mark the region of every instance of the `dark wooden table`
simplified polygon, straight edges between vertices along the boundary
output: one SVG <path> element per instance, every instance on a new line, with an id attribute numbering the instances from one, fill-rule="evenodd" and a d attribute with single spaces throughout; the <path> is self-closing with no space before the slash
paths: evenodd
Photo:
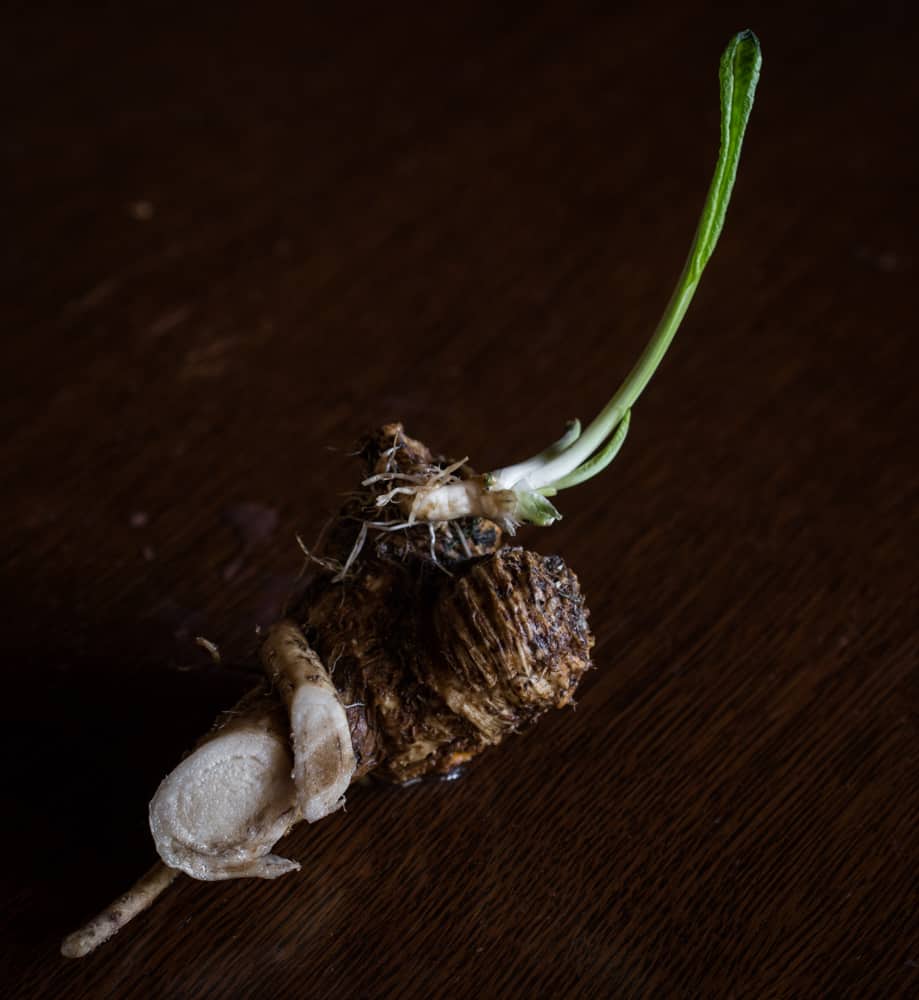
<path id="1" fill-rule="evenodd" d="M 917 173 L 915 18 L 907 3 L 748 8 L 670 3 L 608 11 L 563 5 L 284 8 L 239 14 L 220 5 L 129 5 L 104 14 L 31 4 L 3 15 L 4 116 L 3 419 L 4 784 L 3 965 L 12 993 L 44 997 L 891 996 L 919 992 L 919 682 L 916 567 Z M 578 704 L 479 760 L 461 782 L 356 788 L 345 812 L 294 832 L 282 846 L 304 869 L 277 882 L 181 883 L 105 948 L 81 962 L 59 957 L 60 937 L 119 893 L 153 860 L 145 806 L 158 781 L 215 715 L 245 688 L 256 625 L 271 622 L 301 564 L 294 534 L 312 540 L 360 471 L 348 452 L 362 430 L 394 418 L 441 450 L 492 468 L 538 449 L 572 416 L 592 417 L 633 362 L 665 303 L 693 231 L 717 145 L 717 59 L 729 35 L 749 24 L 763 39 L 765 66 L 728 227 L 686 323 L 635 415 L 628 445 L 608 474 L 563 498 L 564 523 L 520 533 L 524 545 L 565 555 L 588 593 L 598 646 Z M 193 637 L 218 641 L 227 665 L 215 668 Z"/>

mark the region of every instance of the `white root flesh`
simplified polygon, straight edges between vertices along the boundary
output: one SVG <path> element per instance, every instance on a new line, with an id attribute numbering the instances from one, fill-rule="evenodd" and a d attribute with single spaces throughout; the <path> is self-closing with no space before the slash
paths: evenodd
<path id="1" fill-rule="evenodd" d="M 77 958 L 87 955 L 114 935 L 134 917 L 149 907 L 164 890 L 169 887 L 180 873 L 160 862 L 150 869 L 134 886 L 81 928 L 67 937 L 62 943 L 61 952 L 64 957 Z"/>
<path id="2" fill-rule="evenodd" d="M 261 649 L 261 659 L 266 672 L 281 695 L 288 709 L 294 758 L 293 776 L 300 816 L 312 823 L 341 807 L 356 768 L 346 711 L 327 671 L 297 626 L 290 621 L 281 621 L 272 626 Z"/>
<path id="3" fill-rule="evenodd" d="M 246 700 L 164 779 L 150 804 L 150 825 L 157 851 L 165 864 L 202 881 L 244 877 L 274 878 L 301 867 L 296 862 L 270 854 L 271 849 L 298 818 L 284 714 L 273 699 L 255 693 Z"/>
<path id="4" fill-rule="evenodd" d="M 66 958 L 80 958 L 92 952 L 148 907 L 183 872 L 197 879 L 212 880 L 246 877 L 272 878 L 300 868 L 299 863 L 268 853 L 298 818 L 284 711 L 260 686 L 224 715 L 196 747 L 163 781 L 150 804 L 150 826 L 161 861 L 148 871 L 132 888 L 63 942 L 61 952 Z"/>
<path id="5" fill-rule="evenodd" d="M 182 873 L 203 881 L 247 877 L 274 878 L 300 868 L 299 863 L 270 853 L 274 845 L 300 817 L 312 822 L 341 807 L 356 766 L 345 709 L 327 672 L 296 625 L 286 620 L 272 627 L 262 648 L 263 665 L 287 705 L 287 712 L 259 687 L 226 714 L 189 755 L 162 781 L 150 804 L 150 827 L 161 862 L 151 868 L 131 889 L 62 943 L 64 957 L 81 958 L 103 943 L 144 910 Z"/>

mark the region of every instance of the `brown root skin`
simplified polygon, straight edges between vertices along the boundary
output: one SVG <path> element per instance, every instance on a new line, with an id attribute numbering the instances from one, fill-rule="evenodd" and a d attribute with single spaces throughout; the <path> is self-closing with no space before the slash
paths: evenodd
<path id="1" fill-rule="evenodd" d="M 268 813 L 280 813 L 255 843 L 231 842 L 230 857 L 222 856 L 220 844 L 191 843 L 175 853 L 162 823 L 153 823 L 155 796 L 151 808 L 151 826 L 166 865 L 157 866 L 128 893 L 64 943 L 63 953 L 74 958 L 88 953 L 149 904 L 173 880 L 176 866 L 199 878 L 272 877 L 299 866 L 267 853 L 281 834 L 301 816 L 318 818 L 337 806 L 347 784 L 373 772 L 391 781 L 408 782 L 428 774 L 443 774 L 533 722 L 551 708 L 571 704 L 576 685 L 589 666 L 593 639 L 577 577 L 558 559 L 503 545 L 502 528 L 480 517 L 435 525 L 406 526 L 401 504 L 377 501 L 404 477 L 426 482 L 453 467 L 462 481 L 475 473 L 435 457 L 423 444 L 406 436 L 400 424 L 389 424 L 367 438 L 362 448 L 368 471 L 363 489 L 348 501 L 330 531 L 324 549 L 310 557 L 316 571 L 287 620 L 270 628 L 262 652 L 263 664 L 276 689 L 269 697 L 261 688 L 225 717 L 164 782 L 164 786 L 213 740 L 248 731 L 262 741 L 269 730 L 293 746 L 295 787 L 288 755 L 282 796 L 268 795 Z M 321 735 L 311 748 L 310 730 L 318 727 Z"/>
<path id="2" fill-rule="evenodd" d="M 373 767 L 379 776 L 403 783 L 431 773 L 444 773 L 512 733 L 527 727 L 548 709 L 570 704 L 578 681 L 590 665 L 591 636 L 577 579 L 561 560 L 507 547 L 491 556 L 472 561 L 449 578 L 437 572 L 408 576 L 401 567 L 379 563 L 352 582 L 345 603 L 335 588 L 314 592 L 302 607 L 304 627 L 325 662 L 336 662 L 334 679 L 344 701 L 361 707 L 348 715 L 361 774 Z"/>
<path id="3" fill-rule="evenodd" d="M 502 531 L 498 524 L 478 516 L 435 525 L 419 524 L 407 530 L 391 531 L 372 529 L 364 553 L 379 560 L 451 570 L 473 558 L 491 554 L 502 545 Z M 408 436 L 400 423 L 391 423 L 366 436 L 362 442 L 361 451 L 368 479 L 384 476 L 407 476 L 429 480 L 443 469 L 455 465 L 449 459 L 435 455 L 422 443 Z M 395 502 L 379 507 L 378 500 L 405 479 L 382 479 L 367 485 L 344 506 L 330 540 L 328 554 L 345 563 L 362 522 L 397 525 L 405 522 L 412 503 L 403 504 Z M 456 470 L 463 480 L 477 478 L 474 470 L 465 465 Z"/>
<path id="4" fill-rule="evenodd" d="M 549 709 L 568 705 L 584 672 L 589 668 L 593 638 L 587 625 L 587 613 L 576 577 L 559 557 L 543 557 L 519 548 L 504 548 L 490 558 L 477 562 L 439 596 L 434 615 L 437 640 L 427 681 L 451 709 L 474 726 L 482 745 L 491 745 L 530 724 Z"/>
<path id="5" fill-rule="evenodd" d="M 583 673 L 589 668 L 593 639 L 587 623 L 588 612 L 576 577 L 559 557 L 544 557 L 517 548 L 503 547 L 500 527 L 478 518 L 439 526 L 432 551 L 429 527 L 420 524 L 397 533 L 383 532 L 363 548 L 356 573 L 338 583 L 320 577 L 307 591 L 294 613 L 324 663 L 334 664 L 333 679 L 346 705 L 360 706 L 348 716 L 360 774 L 372 768 L 381 776 L 403 783 L 430 773 L 443 773 L 532 722 L 550 708 L 568 704 Z M 386 472 L 407 476 L 428 475 L 439 463 L 425 446 L 406 435 L 400 424 L 391 424 L 365 440 L 363 453 L 371 478 Z M 356 528 L 347 514 L 334 537 L 332 557 L 343 561 Z M 372 508 L 374 495 L 392 484 L 377 481 L 364 501 L 353 501 L 347 510 Z M 462 556 L 453 531 L 459 527 L 474 558 Z"/>

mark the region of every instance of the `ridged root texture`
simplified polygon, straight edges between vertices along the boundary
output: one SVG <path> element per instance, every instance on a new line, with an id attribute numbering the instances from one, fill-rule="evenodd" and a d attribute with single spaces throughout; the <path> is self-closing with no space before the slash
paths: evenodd
<path id="1" fill-rule="evenodd" d="M 479 562 L 444 591 L 434 610 L 438 652 L 427 682 L 453 711 L 472 725 L 484 744 L 493 744 L 535 720 L 548 709 L 569 705 L 581 676 L 590 665 L 590 651 L 594 641 L 587 624 L 587 612 L 577 579 L 559 557 L 546 557 L 518 548 L 504 548 L 491 558 Z"/>
<path id="2" fill-rule="evenodd" d="M 316 588 L 304 603 L 304 626 L 325 662 L 336 662 L 335 681 L 346 704 L 359 703 L 367 707 L 347 711 L 352 741 L 359 760 L 358 775 L 371 767 L 381 776 L 402 783 L 433 773 L 448 773 L 510 733 L 524 728 L 549 709 L 570 704 L 579 679 L 589 667 L 592 642 L 587 612 L 577 579 L 561 559 L 505 547 L 493 554 L 464 564 L 449 577 L 437 571 L 407 573 L 401 565 L 376 560 L 351 585 L 345 602 L 336 588 Z"/>

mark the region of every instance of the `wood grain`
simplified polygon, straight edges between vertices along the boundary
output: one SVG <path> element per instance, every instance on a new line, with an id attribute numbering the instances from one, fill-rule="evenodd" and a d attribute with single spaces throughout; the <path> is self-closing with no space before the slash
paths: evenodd
<path id="1" fill-rule="evenodd" d="M 734 6 L 663 3 L 651 7 L 566 4 L 250 8 L 244 13 L 216 5 L 126 5 L 104 12 L 30 5 L 8 10 L 0 40 L 9 108 L 1 142 L 8 202 L 3 291 L 0 578 L 5 606 L 3 965 L 8 994 L 37 997 L 894 996 L 919 992 L 919 653 L 916 574 L 917 174 L 915 15 L 906 3 Z M 628 444 L 608 475 L 563 497 L 563 523 L 521 536 L 526 546 L 563 554 L 587 590 L 598 647 L 578 704 L 480 760 L 461 782 L 356 789 L 346 812 L 292 834 L 282 848 L 305 869 L 276 883 L 180 884 L 95 956 L 69 963 L 57 954 L 61 937 L 123 890 L 153 861 L 144 810 L 155 785 L 217 712 L 245 689 L 255 626 L 271 622 L 300 566 L 295 534 L 312 541 L 357 472 L 348 452 L 360 431 L 394 418 L 434 446 L 489 468 L 537 450 L 572 416 L 590 418 L 634 360 L 669 294 L 704 194 L 717 143 L 717 58 L 730 33 L 749 24 L 762 37 L 766 64 L 733 206 L 709 274 L 666 363 L 636 410 Z M 225 665 L 214 667 L 194 636 L 218 642 Z"/>

